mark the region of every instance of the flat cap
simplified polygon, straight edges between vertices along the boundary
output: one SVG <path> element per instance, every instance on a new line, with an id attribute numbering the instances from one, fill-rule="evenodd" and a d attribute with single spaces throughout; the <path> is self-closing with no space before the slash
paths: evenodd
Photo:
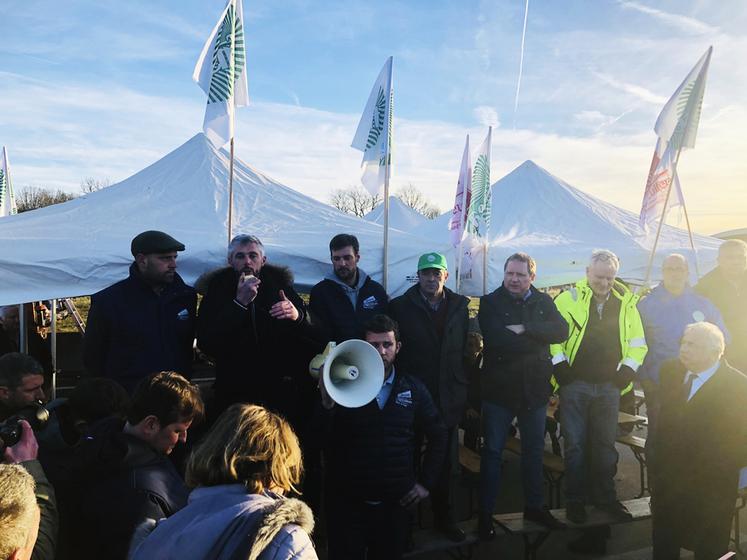
<path id="1" fill-rule="evenodd" d="M 184 251 L 186 246 L 164 232 L 153 230 L 149 230 L 139 234 L 131 241 L 131 251 L 132 255 L 142 254 L 165 253 L 175 251 Z"/>

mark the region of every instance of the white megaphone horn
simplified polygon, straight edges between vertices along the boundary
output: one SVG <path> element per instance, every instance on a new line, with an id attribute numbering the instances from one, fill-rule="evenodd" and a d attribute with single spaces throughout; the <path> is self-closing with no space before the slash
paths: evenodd
<path id="1" fill-rule="evenodd" d="M 309 364 L 309 370 L 312 376 L 317 378 L 321 375 L 326 390 L 332 400 L 339 405 L 349 408 L 356 408 L 366 405 L 374 399 L 380 390 L 384 381 L 384 366 L 379 352 L 370 344 L 362 340 L 348 340 L 338 345 L 334 342 L 329 342 L 323 353 L 314 357 Z"/>

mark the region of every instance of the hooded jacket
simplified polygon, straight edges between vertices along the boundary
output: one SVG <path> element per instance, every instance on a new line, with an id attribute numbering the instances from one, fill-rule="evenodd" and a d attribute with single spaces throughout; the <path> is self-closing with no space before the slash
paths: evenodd
<path id="1" fill-rule="evenodd" d="M 317 556 L 309 536 L 315 523 L 309 507 L 299 500 L 282 498 L 272 494 L 249 494 L 242 484 L 197 487 L 189 496 L 189 505 L 170 518 L 141 526 L 134 537 L 129 560 L 292 560 L 316 560 Z"/>
<path id="2" fill-rule="evenodd" d="M 220 411 L 237 402 L 249 402 L 265 406 L 283 414 L 293 422 L 309 413 L 312 400 L 307 395 L 314 385 L 308 371 L 308 363 L 318 349 L 318 343 L 314 341 L 306 306 L 293 288 L 293 278 L 288 268 L 265 264 L 258 275 L 261 282 L 256 298 L 245 308 L 235 302 L 239 273 L 230 267 L 217 270 L 209 281 L 206 293 L 200 306 L 198 324 L 198 345 L 201 350 L 215 359 L 216 367 L 215 393 Z M 299 311 L 299 318 L 295 321 L 274 319 L 269 313 L 272 306 L 280 300 L 280 289 Z M 307 411 L 299 409 L 305 401 L 309 403 Z"/>
<path id="3" fill-rule="evenodd" d="M 382 285 L 369 277 L 362 269 L 358 268 L 358 282 L 354 288 L 349 287 L 336 277 L 333 271 L 323 280 L 314 286 L 310 293 L 309 307 L 315 327 L 322 342 L 334 341 L 338 343 L 351 339 L 363 337 L 362 327 L 375 315 L 386 312 L 388 297 Z M 351 297 L 356 300 L 353 305 Z"/>
<path id="4" fill-rule="evenodd" d="M 131 393 L 138 381 L 152 373 L 167 370 L 175 371 L 189 378 L 192 370 L 193 348 L 196 320 L 196 291 L 184 283 L 177 273 L 172 283 L 165 286 L 159 295 L 142 279 L 135 263 L 130 266 L 129 277 L 93 295 L 87 322 L 84 344 L 84 363 L 89 375 L 108 377 L 120 383 Z"/>

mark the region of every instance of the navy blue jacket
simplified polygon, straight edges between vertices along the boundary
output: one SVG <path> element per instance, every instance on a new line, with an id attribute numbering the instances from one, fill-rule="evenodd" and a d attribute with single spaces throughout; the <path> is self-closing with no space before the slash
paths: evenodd
<path id="1" fill-rule="evenodd" d="M 447 433 L 432 399 L 425 385 L 419 379 L 396 372 L 392 390 L 383 409 L 379 409 L 376 399 L 361 408 L 347 408 L 336 405 L 329 411 L 322 411 L 328 423 L 325 450 L 329 488 L 336 494 L 349 499 L 396 502 L 412 489 L 416 481 L 429 489 L 433 487 L 440 473 L 447 451 Z M 427 444 L 421 471 L 416 477 L 416 434 L 425 433 Z"/>
<path id="2" fill-rule="evenodd" d="M 120 383 L 131 393 L 139 380 L 154 372 L 168 370 L 175 371 L 187 377 L 191 376 L 196 320 L 196 293 L 194 289 L 186 285 L 177 273 L 172 283 L 165 286 L 159 296 L 143 281 L 134 262 L 128 278 L 116 283 L 92 296 L 86 329 L 84 348 L 84 363 L 89 375 L 109 377 Z"/>
<path id="3" fill-rule="evenodd" d="M 553 372 L 549 344 L 562 342 L 567 338 L 568 326 L 550 296 L 531 287 L 531 294 L 525 299 L 515 299 L 502 285 L 493 292 L 481 297 L 478 318 L 484 341 L 484 361 L 481 382 L 482 400 L 495 403 L 517 412 L 522 409 L 533 409 L 547 404 L 551 391 L 550 378 Z M 513 324 L 523 324 L 526 330 L 523 334 L 517 335 L 505 327 Z"/>
<path id="4" fill-rule="evenodd" d="M 83 465 L 77 474 L 76 488 L 78 497 L 75 506 L 78 514 L 73 522 L 76 556 L 78 560 L 106 558 L 112 560 L 125 559 L 134 529 L 146 519 L 158 519 L 170 516 L 187 504 L 189 491 L 168 457 L 154 450 L 144 441 L 122 432 L 124 421 L 114 418 L 100 423 L 93 431 L 81 441 L 76 451 Z"/>
<path id="5" fill-rule="evenodd" d="M 355 308 L 351 305 L 351 301 L 341 285 L 333 279 L 327 278 L 315 285 L 310 292 L 309 308 L 314 326 L 323 342 L 334 341 L 338 343 L 351 339 L 363 338 L 362 328 L 374 315 L 386 313 L 388 297 L 382 285 L 366 276 L 358 292 Z"/>

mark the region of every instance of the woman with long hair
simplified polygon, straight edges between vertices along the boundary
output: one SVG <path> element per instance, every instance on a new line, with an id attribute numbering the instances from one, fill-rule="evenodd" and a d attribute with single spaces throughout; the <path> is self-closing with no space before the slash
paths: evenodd
<path id="1" fill-rule="evenodd" d="M 316 560 L 317 556 L 309 536 L 313 528 L 313 516 L 308 506 L 296 499 L 284 498 L 283 494 L 296 489 L 302 474 L 302 457 L 297 438 L 289 424 L 280 416 L 256 405 L 234 404 L 223 413 L 189 459 L 186 474 L 187 485 L 193 489 L 187 506 L 169 518 L 142 528 L 133 539 L 130 560 L 162 559 L 189 560 Z"/>

